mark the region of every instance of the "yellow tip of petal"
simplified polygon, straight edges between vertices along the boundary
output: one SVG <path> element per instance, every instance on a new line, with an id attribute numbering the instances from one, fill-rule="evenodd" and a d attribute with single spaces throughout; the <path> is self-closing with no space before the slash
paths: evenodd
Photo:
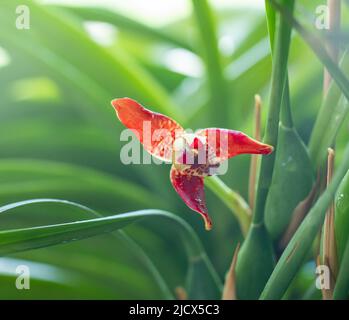
<path id="1" fill-rule="evenodd" d="M 210 231 L 212 228 L 212 222 L 208 217 L 206 218 L 207 217 L 204 218 L 205 222 L 205 227 L 206 231 Z"/>

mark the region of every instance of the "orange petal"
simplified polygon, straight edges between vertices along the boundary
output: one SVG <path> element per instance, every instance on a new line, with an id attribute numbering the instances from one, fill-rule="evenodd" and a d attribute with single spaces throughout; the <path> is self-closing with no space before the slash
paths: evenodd
<path id="1" fill-rule="evenodd" d="M 111 103 L 115 110 L 120 121 L 128 128 L 132 130 L 148 152 L 154 156 L 162 160 L 171 161 L 172 153 L 172 146 L 176 136 L 180 135 L 184 130 L 180 125 L 170 118 L 164 115 L 150 111 L 137 102 L 129 98 L 122 98 L 118 99 L 114 99 Z"/>
<path id="2" fill-rule="evenodd" d="M 177 170 L 173 165 L 170 174 L 170 179 L 173 186 L 176 191 L 188 207 L 197 212 L 202 216 L 205 222 L 205 226 L 206 230 L 210 230 L 212 227 L 212 222 L 208 214 L 208 211 L 206 205 L 206 200 L 204 190 L 204 178 L 199 176 L 186 175 Z"/>
<path id="3" fill-rule="evenodd" d="M 242 154 L 262 154 L 266 155 L 272 153 L 274 148 L 271 146 L 263 143 L 251 138 L 245 134 L 241 132 L 233 130 L 226 129 L 212 128 L 205 128 L 207 129 L 200 130 L 196 133 L 206 137 L 208 145 L 210 149 L 214 150 L 216 157 L 219 157 L 221 161 L 225 160 L 237 155 Z"/>

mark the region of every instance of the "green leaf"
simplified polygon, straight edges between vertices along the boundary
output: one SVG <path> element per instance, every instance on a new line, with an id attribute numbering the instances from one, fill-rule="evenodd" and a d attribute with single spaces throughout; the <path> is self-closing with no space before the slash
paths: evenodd
<path id="1" fill-rule="evenodd" d="M 349 146 L 348 144 L 341 164 L 338 168 L 331 182 L 328 187 L 317 201 L 299 227 L 281 256 L 261 295 L 260 299 L 281 299 L 293 279 L 300 268 L 307 254 L 311 248 L 313 241 L 318 233 L 321 226 L 324 220 L 328 207 L 332 201 L 338 187 L 349 167 Z"/>
<path id="2" fill-rule="evenodd" d="M 117 12 L 98 7 L 75 6 L 53 5 L 56 7 L 61 8 L 70 12 L 84 20 L 91 21 L 96 21 L 109 23 L 121 29 L 133 34 L 138 37 L 146 37 L 155 41 L 167 42 L 169 44 L 187 49 L 191 51 L 192 47 L 187 43 L 163 30 L 162 29 L 149 27 L 149 26 L 138 21 L 117 13 Z"/>
<path id="3" fill-rule="evenodd" d="M 127 200 L 145 206 L 151 206 L 155 199 L 153 195 L 144 188 L 133 183 L 99 171 L 91 168 L 69 164 L 50 161 L 11 159 L 7 160 L 3 159 L 0 163 L 1 184 L 0 185 L 0 197 L 10 196 L 23 198 L 29 195 L 36 197 L 51 197 L 58 194 L 62 197 L 73 199 L 85 199 L 93 196 L 94 202 L 99 198 L 105 202 L 113 203 L 110 198 L 116 198 L 119 202 Z M 155 201 L 161 205 L 158 200 Z"/>
<path id="4" fill-rule="evenodd" d="M 66 268 L 51 265 L 46 263 L 38 262 L 29 259 L 7 258 L 0 258 L 0 266 L 1 264 L 0 275 L 1 286 L 0 297 L 1 300 L 45 299 L 78 299 L 83 297 L 85 299 L 93 299 L 97 293 L 104 292 L 104 296 L 108 296 L 112 300 L 115 296 L 107 286 L 86 275 L 78 273 L 72 272 Z M 30 290 L 18 290 L 15 285 L 18 274 L 15 269 L 20 265 L 24 265 L 28 267 L 30 271 Z"/>
<path id="5" fill-rule="evenodd" d="M 123 231 L 119 230 L 118 234 L 114 234 L 122 239 L 126 244 L 135 254 L 144 265 L 150 272 L 159 286 L 163 294 L 164 298 L 169 299 L 174 299 L 173 295 L 159 272 L 151 260 L 146 254 L 142 248 Z M 59 204 L 67 206 L 76 207 L 86 212 L 98 217 L 101 217 L 101 215 L 95 211 L 83 205 L 73 202 L 65 200 L 53 199 L 33 199 L 24 201 L 13 203 L 0 207 L 0 214 L 22 206 L 26 206 L 34 204 L 44 203 L 55 204 Z"/>
<path id="6" fill-rule="evenodd" d="M 349 80 L 345 75 L 338 67 L 336 63 L 332 60 L 323 44 L 326 41 L 324 41 L 316 35 L 303 28 L 301 24 L 291 15 L 289 11 L 281 6 L 274 0 L 269 0 L 273 7 L 281 13 L 286 21 L 296 30 L 311 48 L 320 60 L 325 66 L 340 89 L 349 101 Z"/>
<path id="7" fill-rule="evenodd" d="M 137 257 L 150 272 L 152 275 L 155 281 L 159 286 L 164 297 L 169 300 L 173 300 L 174 296 L 158 269 L 156 267 L 151 259 L 145 252 L 139 244 L 135 241 L 123 230 L 119 230 L 119 235 L 121 238 L 127 245 L 136 255 Z"/>
<path id="8" fill-rule="evenodd" d="M 0 18 L 3 26 L 0 30 L 0 38 L 3 45 L 12 47 L 27 54 L 26 58 L 40 59 L 50 71 L 51 76 L 59 79 L 63 83 L 67 82 L 72 84 L 82 97 L 86 97 L 94 107 L 107 106 L 116 95 L 129 95 L 160 111 L 181 121 L 184 117 L 180 113 L 180 109 L 176 107 L 162 86 L 158 83 L 130 57 L 123 53 L 121 48 L 113 53 L 93 42 L 74 19 L 72 15 L 64 14 L 64 10 L 58 10 L 54 8 L 46 7 L 27 0 L 30 7 L 31 15 L 36 18 L 29 32 L 20 33 L 13 25 L 12 15 L 17 5 L 22 4 L 22 1 L 11 1 L 7 0 L 2 2 L 2 9 L 0 13 Z M 89 119 L 97 118 L 95 112 Z M 71 48 L 67 55 L 67 47 Z"/>
<path id="9" fill-rule="evenodd" d="M 326 160 L 327 150 L 328 147 L 332 146 L 343 123 L 348 114 L 349 108 L 348 100 L 343 96 L 341 91 L 336 83 L 332 81 L 330 87 L 317 116 L 311 136 L 309 144 L 309 152 L 313 163 L 318 167 L 324 164 Z M 344 53 L 339 66 L 347 75 L 349 72 L 349 53 L 348 50 Z M 323 146 L 320 149 L 319 146 Z"/>
<path id="10" fill-rule="evenodd" d="M 348 240 L 349 236 L 349 170 L 341 182 L 341 183 L 338 189 L 335 200 L 335 232 L 337 251 L 337 255 L 340 263 L 341 263 Z"/>
<path id="11" fill-rule="evenodd" d="M 229 101 L 227 83 L 223 73 L 223 70 L 220 53 L 219 53 L 215 21 L 211 9 L 207 0 L 192 0 L 195 15 L 198 26 L 198 31 L 200 35 L 204 61 L 205 61 L 206 69 L 208 80 L 210 95 L 210 107 L 209 111 L 210 117 L 208 120 L 216 126 L 222 126 L 226 123 L 228 111 L 230 105 Z M 217 107 L 220 110 L 217 112 Z"/>
<path id="12" fill-rule="evenodd" d="M 189 265 L 188 270 L 186 282 L 186 289 L 189 299 L 201 300 L 212 299 L 220 299 L 222 290 L 221 280 L 216 276 L 211 264 L 207 262 L 207 256 L 199 256 L 192 259 Z"/>
<path id="13" fill-rule="evenodd" d="M 188 224 L 180 218 L 168 212 L 159 210 L 142 210 L 132 212 L 99 218 L 50 225 L 0 231 L 0 255 L 4 255 L 76 241 L 121 229 L 130 224 L 149 218 L 168 218 L 178 229 L 178 236 L 183 242 L 187 250 L 189 265 L 189 285 L 188 290 L 191 294 L 192 299 L 202 298 L 211 299 L 220 297 L 221 284 L 219 279 L 205 253 L 198 238 Z M 66 201 L 47 199 L 42 200 L 36 199 L 8 205 L 0 209 L 0 212 L 4 212 L 13 208 L 42 201 L 47 202 L 53 201 L 69 205 L 75 205 L 92 214 L 94 211 L 84 206 L 71 203 L 73 202 Z M 205 287 L 211 290 L 204 292 L 198 291 L 207 280 L 210 285 Z"/>
<path id="14" fill-rule="evenodd" d="M 152 213 L 139 211 L 125 214 L 94 219 L 59 224 L 53 225 L 19 229 L 12 230 L 0 231 L 0 255 L 3 255 L 55 245 L 83 239 L 122 228 L 129 224 L 137 221 Z M 4 209 L 8 210 L 8 206 Z"/>
<path id="15" fill-rule="evenodd" d="M 348 299 L 349 295 L 349 271 L 348 273 L 349 267 L 349 240 L 348 238 L 347 242 L 343 255 L 342 261 L 336 281 L 335 290 L 334 288 L 333 298 L 337 300 L 340 299 L 345 300 L 343 299 Z"/>

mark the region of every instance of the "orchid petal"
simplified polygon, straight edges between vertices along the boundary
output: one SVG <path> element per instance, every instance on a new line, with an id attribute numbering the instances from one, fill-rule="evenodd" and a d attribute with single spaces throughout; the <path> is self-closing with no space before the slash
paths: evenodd
<path id="1" fill-rule="evenodd" d="M 204 178 L 199 176 L 186 175 L 177 170 L 173 165 L 170 174 L 170 179 L 173 186 L 176 191 L 189 208 L 199 213 L 203 218 L 205 222 L 205 226 L 206 230 L 210 230 L 212 227 L 212 222 L 208 214 L 208 211 L 206 205 L 206 201 L 204 189 Z"/>
<path id="2" fill-rule="evenodd" d="M 114 108 L 120 121 L 128 128 L 134 132 L 146 151 L 158 159 L 166 161 L 171 161 L 172 155 L 172 146 L 177 136 L 181 135 L 184 130 L 177 122 L 166 116 L 149 110 L 145 108 L 136 101 L 129 98 L 121 98 L 112 100 L 112 105 Z"/>
<path id="3" fill-rule="evenodd" d="M 197 131 L 196 134 L 206 137 L 206 142 L 208 146 L 219 160 L 219 162 L 226 160 L 234 156 L 241 154 L 262 154 L 266 155 L 273 152 L 273 147 L 267 144 L 263 143 L 251 138 L 242 132 L 233 130 L 216 128 L 208 128 Z"/>

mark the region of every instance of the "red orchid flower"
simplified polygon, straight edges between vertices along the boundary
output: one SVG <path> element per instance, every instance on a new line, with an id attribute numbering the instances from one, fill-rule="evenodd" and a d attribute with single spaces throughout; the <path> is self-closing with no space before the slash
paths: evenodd
<path id="1" fill-rule="evenodd" d="M 219 168 L 223 161 L 240 154 L 270 154 L 273 150 L 272 146 L 256 141 L 241 132 L 227 129 L 211 128 L 202 129 L 192 133 L 188 133 L 174 120 L 164 115 L 149 110 L 130 98 L 113 99 L 112 104 L 120 121 L 128 128 L 134 132 L 146 151 L 156 158 L 172 163 L 170 178 L 173 187 L 188 207 L 202 215 L 206 230 L 212 229 L 212 222 L 208 214 L 204 190 L 204 177 L 217 174 Z"/>

